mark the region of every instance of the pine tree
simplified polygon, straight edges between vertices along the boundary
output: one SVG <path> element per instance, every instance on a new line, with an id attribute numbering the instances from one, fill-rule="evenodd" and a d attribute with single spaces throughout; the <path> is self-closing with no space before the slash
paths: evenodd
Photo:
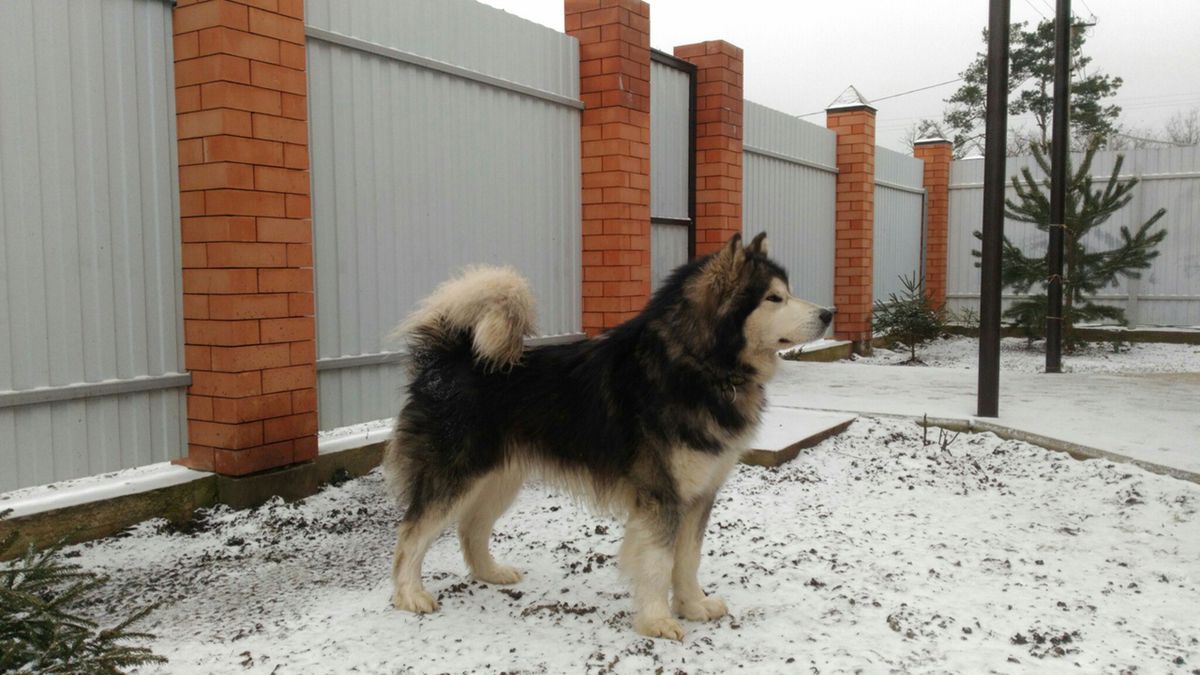
<path id="1" fill-rule="evenodd" d="M 915 271 L 911 277 L 903 276 L 899 278 L 904 289 L 901 294 L 891 293 L 886 301 L 876 300 L 873 315 L 873 330 L 906 345 L 910 350 L 910 358 L 906 363 L 921 363 L 917 357 L 917 348 L 939 336 L 945 329 L 944 308 L 934 307 L 931 299 L 925 291 L 923 281 L 918 281 Z"/>
<path id="2" fill-rule="evenodd" d="M 130 626 L 143 618 L 154 606 L 143 608 L 115 626 L 104 629 L 81 613 L 108 579 L 62 560 L 62 545 L 60 544 L 36 553 L 32 547 L 21 558 L 0 565 L 0 672 L 77 673 L 121 673 L 124 669 L 166 661 L 145 647 L 127 644 L 131 641 L 153 638 L 149 634 L 130 631 Z M 19 535 L 14 532 L 0 540 L 0 555 L 12 548 Z M 0 512 L 1 519 L 8 513 Z"/>
<path id="3" fill-rule="evenodd" d="M 1026 22 L 1012 24 L 1010 28 L 1009 102 L 1008 111 L 1010 116 L 1032 115 L 1035 129 L 1030 130 L 1012 128 L 1012 136 L 1007 141 L 1010 156 L 1023 155 L 1034 145 L 1048 151 L 1053 107 L 1054 47 L 1054 19 L 1044 19 L 1031 28 Z M 1070 52 L 1072 65 L 1070 111 L 1071 137 L 1089 143 L 1095 139 L 1106 139 L 1116 133 L 1121 107 L 1105 102 L 1116 95 L 1123 80 L 1088 68 L 1092 59 L 1082 53 L 1088 35 L 1082 29 L 1071 30 Z M 987 66 L 985 52 L 979 52 L 969 66 L 960 74 L 964 84 L 946 100 L 945 126 L 951 133 L 956 157 L 983 152 L 986 109 Z M 983 32 L 983 42 L 987 43 L 987 28 Z"/>
<path id="4" fill-rule="evenodd" d="M 1120 278 L 1140 279 L 1140 270 L 1148 269 L 1158 252 L 1156 248 L 1168 234 L 1163 228 L 1151 233 L 1151 229 L 1167 212 L 1161 208 L 1134 231 L 1124 225 L 1120 229 L 1120 244 L 1115 248 L 1100 251 L 1088 250 L 1083 243 L 1090 233 L 1130 202 L 1139 179 L 1119 180 L 1124 156 L 1118 155 L 1108 180 L 1102 187 L 1092 190 L 1091 166 L 1099 144 L 1092 143 L 1076 170 L 1069 165 L 1065 215 L 1062 292 L 1063 296 L 1063 347 L 1071 352 L 1083 342 L 1077 338 L 1074 328 L 1077 323 L 1107 320 L 1126 326 L 1127 322 L 1123 309 L 1094 302 L 1091 298 L 1107 287 L 1116 285 Z M 1036 287 L 1041 290 L 1015 302 L 1003 315 L 1019 324 L 1030 337 L 1044 335 L 1047 304 L 1048 265 L 1045 255 L 1026 255 L 1005 236 L 1001 269 L 1001 284 L 1019 294 L 1027 294 Z M 1049 235 L 1050 183 L 1048 178 L 1036 181 L 1028 167 L 1010 180 L 1017 199 L 1006 199 L 1006 218 L 1032 224 Z M 1041 150 L 1034 146 L 1034 159 L 1046 175 L 1050 175 L 1050 163 Z"/>

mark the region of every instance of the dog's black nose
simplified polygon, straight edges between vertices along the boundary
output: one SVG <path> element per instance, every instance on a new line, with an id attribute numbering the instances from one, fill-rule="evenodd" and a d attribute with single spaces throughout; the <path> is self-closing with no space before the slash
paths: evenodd
<path id="1" fill-rule="evenodd" d="M 819 314 L 819 317 L 822 322 L 827 325 L 831 323 L 833 317 L 836 312 L 836 309 L 822 309 Z"/>

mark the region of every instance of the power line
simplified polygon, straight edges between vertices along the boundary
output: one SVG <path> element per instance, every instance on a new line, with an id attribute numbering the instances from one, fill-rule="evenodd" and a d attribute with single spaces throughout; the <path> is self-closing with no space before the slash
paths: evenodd
<path id="1" fill-rule="evenodd" d="M 1036 6 L 1032 2 L 1031 0 L 1025 0 L 1026 4 L 1027 4 L 1038 14 L 1044 19 L 1048 17 Z"/>
<path id="2" fill-rule="evenodd" d="M 1174 141 L 1170 140 L 1141 137 L 1120 132 L 1113 132 L 1113 135 L 1139 141 L 1171 145 L 1179 147 L 1190 147 L 1191 144 Z"/>
<path id="3" fill-rule="evenodd" d="M 872 99 L 869 103 L 874 103 L 927 90 L 961 81 L 964 79 L 960 76 L 953 79 L 894 94 Z M 796 116 L 800 118 L 807 117 L 824 113 L 827 110 L 820 110 Z"/>
<path id="4" fill-rule="evenodd" d="M 872 100 L 875 102 L 886 100 L 914 93 L 962 81 L 962 76 L 953 79 L 938 83 L 903 92 L 882 97 Z"/>

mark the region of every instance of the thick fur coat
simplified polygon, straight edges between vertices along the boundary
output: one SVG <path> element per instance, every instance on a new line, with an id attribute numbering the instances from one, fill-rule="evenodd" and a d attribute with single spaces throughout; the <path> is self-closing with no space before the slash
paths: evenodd
<path id="1" fill-rule="evenodd" d="M 778 349 L 821 337 L 833 313 L 790 296 L 786 272 L 768 257 L 765 237 L 761 234 L 746 248 L 737 236 L 720 251 L 676 269 L 637 317 L 592 340 L 526 349 L 522 339 L 534 332 L 533 299 L 525 281 L 510 268 L 475 267 L 438 288 L 402 327 L 410 351 L 408 395 L 383 463 L 392 490 L 405 508 L 394 559 L 394 606 L 411 611 L 430 612 L 438 605 L 421 583 L 421 564 L 428 546 L 447 525 L 456 521 L 465 560 L 475 578 L 492 583 L 516 583 L 521 573 L 495 561 L 487 548 L 495 521 L 511 504 L 527 477 L 545 479 L 598 508 L 627 519 L 619 565 L 632 584 L 636 630 L 646 635 L 681 639 L 684 631 L 673 615 L 696 621 L 717 618 L 727 612 L 721 599 L 704 593 L 697 578 L 701 544 L 716 493 L 747 446 L 765 406 L 764 385 L 774 372 Z"/>

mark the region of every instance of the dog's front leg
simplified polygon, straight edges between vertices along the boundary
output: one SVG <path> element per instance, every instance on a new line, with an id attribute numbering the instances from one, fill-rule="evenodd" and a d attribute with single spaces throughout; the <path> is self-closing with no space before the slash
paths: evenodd
<path id="1" fill-rule="evenodd" d="M 673 606 L 676 613 L 689 620 L 702 621 L 719 618 L 727 613 L 727 609 L 720 597 L 706 595 L 698 582 L 698 572 L 704 535 L 713 505 L 713 496 L 692 505 L 684 514 L 676 541 L 672 581 L 674 593 Z"/>
<path id="2" fill-rule="evenodd" d="M 679 524 L 677 511 L 651 499 L 639 499 L 627 522 L 624 540 L 620 552 L 620 565 L 623 573 L 631 579 L 635 614 L 634 629 L 642 635 L 682 640 L 684 632 L 679 623 L 671 616 L 668 597 L 672 574 L 675 541 Z"/>

